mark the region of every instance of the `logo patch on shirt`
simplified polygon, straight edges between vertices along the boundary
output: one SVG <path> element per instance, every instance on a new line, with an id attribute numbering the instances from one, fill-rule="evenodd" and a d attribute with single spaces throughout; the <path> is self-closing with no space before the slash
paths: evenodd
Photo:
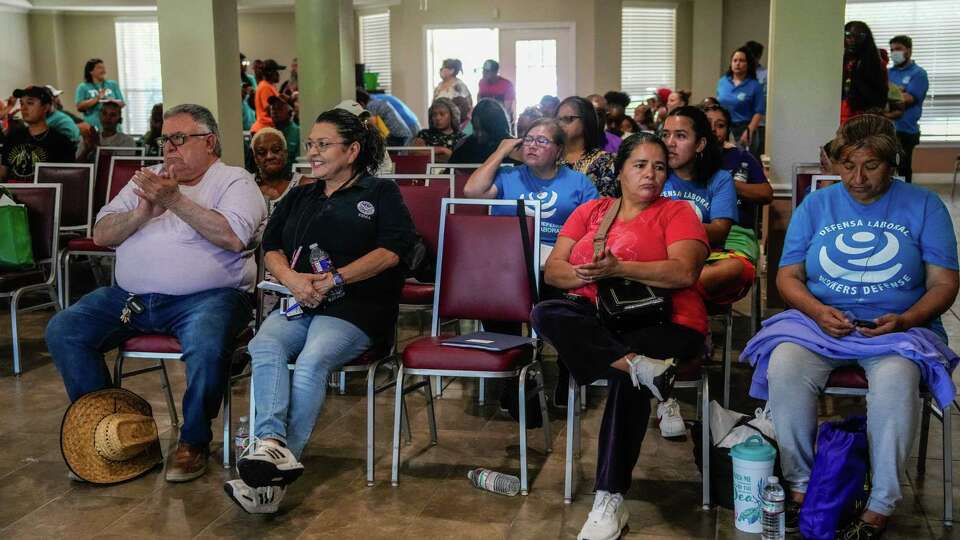
<path id="1" fill-rule="evenodd" d="M 737 94 L 737 97 L 738 101 L 745 101 L 746 97 L 746 93 L 745 92 L 741 92 Z"/>
<path id="2" fill-rule="evenodd" d="M 903 86 L 904 85 L 909 84 L 911 77 L 910 75 L 905 75 L 902 79 Z"/>
<path id="3" fill-rule="evenodd" d="M 375 213 L 375 207 L 371 202 L 367 201 L 360 201 L 357 205 L 359 216 L 363 218 L 368 219 Z"/>

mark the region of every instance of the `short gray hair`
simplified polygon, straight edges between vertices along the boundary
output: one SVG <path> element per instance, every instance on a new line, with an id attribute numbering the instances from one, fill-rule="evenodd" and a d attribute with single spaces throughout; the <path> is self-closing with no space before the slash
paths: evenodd
<path id="1" fill-rule="evenodd" d="M 213 152 L 216 156 L 222 157 L 222 150 L 219 129 L 217 122 L 211 111 L 202 105 L 194 104 L 181 104 L 168 109 L 163 115 L 163 120 L 180 115 L 189 115 L 194 121 L 216 137 L 216 141 Z"/>

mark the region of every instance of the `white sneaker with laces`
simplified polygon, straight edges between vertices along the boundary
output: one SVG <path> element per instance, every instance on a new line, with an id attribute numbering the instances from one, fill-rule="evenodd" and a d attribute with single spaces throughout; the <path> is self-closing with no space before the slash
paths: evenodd
<path id="1" fill-rule="evenodd" d="M 286 487 L 274 486 L 255 488 L 249 486 L 241 480 L 232 480 L 224 483 L 224 490 L 231 499 L 246 512 L 250 514 L 271 514 L 277 512 L 281 501 L 286 491 Z"/>
<path id="2" fill-rule="evenodd" d="M 237 469 L 241 478 L 248 486 L 256 488 L 271 486 L 287 486 L 298 478 L 302 473 L 304 468 L 288 448 L 268 442 L 261 442 L 254 451 L 238 460 Z"/>
<path id="3" fill-rule="evenodd" d="M 638 389 L 642 386 L 648 388 L 656 399 L 661 402 L 668 398 L 673 386 L 676 376 L 676 368 L 672 359 L 666 360 L 659 360 L 646 357 L 642 355 L 637 355 L 627 360 L 630 370 L 630 376 L 633 383 Z"/>
<path id="4" fill-rule="evenodd" d="M 667 438 L 675 438 L 684 436 L 686 433 L 686 427 L 680 412 L 679 404 L 673 397 L 663 402 L 659 403 L 657 409 L 657 416 L 659 420 L 659 427 L 662 437 Z"/>
<path id="5" fill-rule="evenodd" d="M 603 491 L 597 491 L 593 507 L 576 540 L 618 540 L 626 526 L 630 516 L 624 507 L 622 494 L 616 493 L 611 493 Z"/>

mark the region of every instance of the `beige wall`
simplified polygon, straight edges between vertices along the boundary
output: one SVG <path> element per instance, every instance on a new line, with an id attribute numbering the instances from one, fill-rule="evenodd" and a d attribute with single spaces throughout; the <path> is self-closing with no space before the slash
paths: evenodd
<path id="1" fill-rule="evenodd" d="M 733 50 L 741 46 L 749 40 L 757 41 L 766 47 L 761 61 L 765 66 L 769 50 L 770 0 L 724 0 L 722 30 L 722 59 L 721 64 L 718 68 L 718 73 L 727 69 L 727 63 Z"/>
<path id="2" fill-rule="evenodd" d="M 240 49 L 251 62 L 255 59 L 267 59 L 272 58 L 282 65 L 288 65 L 296 55 L 296 34 L 293 10 L 283 12 L 240 12 L 238 19 Z M 286 80 L 286 74 L 281 74 L 281 79 Z"/>
<path id="3" fill-rule="evenodd" d="M 27 84 L 35 82 L 31 63 L 31 45 L 29 41 L 29 22 L 27 13 L 4 8 L 0 8 L 0 36 L 3 36 L 3 53 L 0 57 L 0 95 L 6 97 L 15 89 Z"/>

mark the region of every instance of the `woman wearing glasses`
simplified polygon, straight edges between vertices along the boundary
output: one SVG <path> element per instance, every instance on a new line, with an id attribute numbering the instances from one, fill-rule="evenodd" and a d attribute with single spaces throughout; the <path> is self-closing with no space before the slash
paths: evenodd
<path id="1" fill-rule="evenodd" d="M 603 126 L 599 125 L 597 113 L 592 104 L 585 99 L 577 96 L 572 96 L 565 99 L 558 108 L 557 119 L 565 135 L 564 152 L 561 156 L 560 163 L 587 176 L 595 185 L 600 195 L 615 197 L 619 195 L 619 183 L 614 173 L 614 157 L 602 149 L 605 142 Z"/>
<path id="2" fill-rule="evenodd" d="M 329 374 L 366 351 L 384 349 L 392 337 L 405 272 L 401 262 L 415 242 L 414 226 L 395 183 L 372 177 L 384 152 L 384 143 L 376 128 L 347 111 L 336 108 L 319 115 L 305 144 L 316 183 L 292 189 L 274 210 L 263 237 L 264 262 L 267 270 L 293 293 L 289 308 L 272 311 L 248 347 L 252 360 L 256 421 L 253 433 L 259 442 L 255 450 L 238 461 L 239 479 L 225 483 L 226 493 L 247 513 L 275 513 L 288 485 L 304 471 L 300 460 L 324 401 Z M 328 253 L 324 260 L 317 251 Z M 287 369 L 295 361 L 295 370 Z"/>
<path id="3" fill-rule="evenodd" d="M 565 147 L 565 133 L 556 120 L 545 118 L 535 121 L 522 139 L 505 139 L 483 164 L 470 177 L 464 189 L 465 196 L 473 198 L 498 199 L 535 199 L 541 201 L 541 243 L 552 246 L 556 243 L 557 235 L 567 218 L 580 204 L 598 197 L 597 189 L 586 176 L 559 163 Z M 521 147 L 522 166 L 501 168 L 501 164 L 517 147 Z M 516 213 L 512 208 L 495 208 L 493 212 Z"/>

